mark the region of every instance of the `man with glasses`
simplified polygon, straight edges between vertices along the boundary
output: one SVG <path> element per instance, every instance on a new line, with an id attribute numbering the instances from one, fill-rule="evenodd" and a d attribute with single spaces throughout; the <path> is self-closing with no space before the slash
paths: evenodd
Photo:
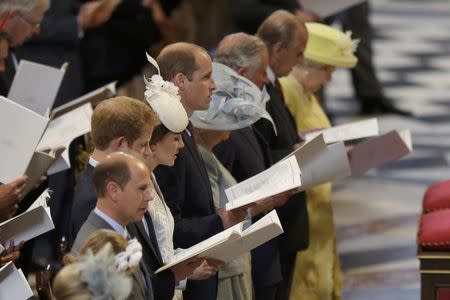
<path id="1" fill-rule="evenodd" d="M 0 4 L 0 13 L 1 17 L 0 21 L 0 25 L 2 25 L 1 31 L 6 33 L 10 39 L 11 47 L 17 47 L 21 45 L 35 34 L 39 34 L 39 28 L 45 13 L 48 9 L 50 4 L 49 0 L 37 0 L 33 1 L 17 0 L 10 0 Z"/>

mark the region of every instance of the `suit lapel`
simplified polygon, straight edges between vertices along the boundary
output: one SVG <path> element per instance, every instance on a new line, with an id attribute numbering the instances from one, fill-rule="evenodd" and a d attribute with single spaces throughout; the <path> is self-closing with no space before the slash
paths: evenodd
<path id="1" fill-rule="evenodd" d="M 135 225 L 136 226 L 139 233 L 143 236 L 145 241 L 147 244 L 151 249 L 155 256 L 158 260 L 158 263 L 162 266 L 163 264 L 161 255 L 158 248 L 157 249 L 158 245 L 154 245 L 151 240 L 145 229 L 142 221 L 138 222 L 136 222 Z M 149 234 L 152 234 L 150 227 L 149 229 Z M 153 224 L 148 224 L 148 226 L 153 226 Z"/>

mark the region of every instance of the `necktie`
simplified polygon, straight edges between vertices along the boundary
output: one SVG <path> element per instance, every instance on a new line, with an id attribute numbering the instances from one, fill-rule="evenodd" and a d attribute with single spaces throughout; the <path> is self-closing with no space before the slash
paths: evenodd
<path id="1" fill-rule="evenodd" d="M 195 135 L 194 128 L 191 122 L 189 120 L 187 127 L 188 132 L 189 130 L 190 136 L 194 144 L 197 151 L 198 153 L 199 151 L 199 150 L 197 142 L 195 138 Z"/>
<path id="2" fill-rule="evenodd" d="M 161 254 L 159 250 L 158 241 L 157 243 L 156 235 L 151 217 L 149 213 L 147 211 L 144 215 L 145 220 L 147 224 L 148 232 L 149 237 L 154 249 L 159 257 L 160 258 L 161 258 Z"/>

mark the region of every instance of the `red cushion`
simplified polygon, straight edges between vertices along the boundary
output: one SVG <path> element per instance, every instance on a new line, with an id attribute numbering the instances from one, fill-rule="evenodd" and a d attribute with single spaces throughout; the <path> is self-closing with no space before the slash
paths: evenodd
<path id="1" fill-rule="evenodd" d="M 450 208 L 450 180 L 446 180 L 434 184 L 428 187 L 425 193 L 423 200 L 423 210 L 425 213 L 437 210 L 443 209 Z"/>
<path id="2" fill-rule="evenodd" d="M 421 216 L 419 225 L 418 236 L 418 244 L 424 248 L 441 249 L 450 249 L 450 209 L 445 209 L 428 213 Z"/>

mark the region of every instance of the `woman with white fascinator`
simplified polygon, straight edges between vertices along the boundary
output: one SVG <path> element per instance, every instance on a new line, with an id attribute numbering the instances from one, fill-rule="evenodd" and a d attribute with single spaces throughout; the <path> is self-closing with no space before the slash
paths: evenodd
<path id="1" fill-rule="evenodd" d="M 187 114 L 180 101 L 180 97 L 178 94 L 178 88 L 172 83 L 163 79 L 159 74 L 159 68 L 157 62 L 147 54 L 147 59 L 158 71 L 158 75 L 153 75 L 150 79 L 144 78 L 146 88 L 145 95 L 145 99 L 158 116 L 161 123 L 154 127 L 150 143 L 152 154 L 148 158 L 146 162 L 151 174 L 156 193 L 153 201 L 149 202 L 148 209 L 152 219 L 159 248 L 163 262 L 166 263 L 174 258 L 176 251 L 173 243 L 174 223 L 174 219 L 170 210 L 165 201 L 162 193 L 153 174 L 154 169 L 159 165 L 174 166 L 179 150 L 184 147 L 182 136 L 182 132 L 186 129 L 189 121 Z M 206 260 L 188 277 L 191 280 L 203 280 L 213 276 L 216 272 L 216 268 L 208 265 Z M 183 283 L 180 283 L 175 291 L 173 299 L 182 299 L 182 289 Z"/>
<path id="2" fill-rule="evenodd" d="M 213 63 L 212 70 L 212 76 L 217 87 L 213 94 L 209 109 L 205 111 L 195 111 L 190 120 L 196 129 L 196 135 L 200 152 L 205 162 L 212 189 L 215 206 L 219 208 L 224 206 L 228 201 L 224 192 L 226 188 L 236 184 L 236 180 L 214 155 L 212 149 L 220 142 L 227 139 L 231 131 L 247 127 L 251 125 L 262 117 L 267 119 L 273 123 L 271 118 L 265 109 L 265 96 L 257 86 L 247 79 L 237 74 L 234 70 L 220 63 Z M 253 291 L 251 273 L 251 261 L 250 252 L 225 264 L 219 271 L 219 282 L 217 299 L 252 299 Z M 251 214 L 260 214 L 261 210 L 252 208 Z"/>

